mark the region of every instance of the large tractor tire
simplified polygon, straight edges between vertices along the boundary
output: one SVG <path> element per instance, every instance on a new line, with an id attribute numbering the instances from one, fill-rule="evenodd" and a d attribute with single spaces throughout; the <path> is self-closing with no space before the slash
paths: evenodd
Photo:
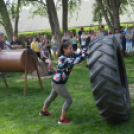
<path id="1" fill-rule="evenodd" d="M 96 39 L 91 41 L 89 45 L 89 51 L 88 55 L 89 65 L 89 75 L 91 83 L 91 84 L 96 106 L 98 107 L 99 113 L 105 121 L 110 122 L 117 122 L 129 120 L 131 108 L 130 103 L 130 98 L 126 73 L 125 65 L 124 62 L 123 57 L 116 39 L 115 39 L 113 35 L 112 35 L 104 37 Z"/>

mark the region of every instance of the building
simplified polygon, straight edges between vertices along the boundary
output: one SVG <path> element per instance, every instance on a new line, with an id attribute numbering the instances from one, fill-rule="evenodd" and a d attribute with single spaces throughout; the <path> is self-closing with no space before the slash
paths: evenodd
<path id="1" fill-rule="evenodd" d="M 51 29 L 50 26 L 49 21 L 47 17 L 47 16 L 40 17 L 42 16 L 38 15 L 33 18 L 31 17 L 32 15 L 29 11 L 28 9 L 20 13 L 20 16 L 18 28 L 19 32 L 23 32 L 38 31 Z M 78 7 L 73 14 L 73 16 L 69 15 L 68 27 L 79 27 L 84 26 L 82 27 L 94 25 L 99 25 L 98 23 L 94 23 L 92 19 L 93 18 L 92 9 L 94 1 L 92 0 L 90 1 L 83 1 L 80 7 Z M 131 13 L 129 17 L 127 13 L 125 14 L 120 16 L 121 23 L 133 23 L 134 21 L 134 14 L 132 13 Z M 60 28 L 62 28 L 62 9 L 61 9 L 57 11 L 58 16 L 60 25 Z M 1 25 L 0 27 L 0 31 L 5 32 Z M 105 25 L 106 23 L 104 19 L 103 18 L 102 24 Z M 132 12 L 132 11 L 131 7 L 129 7 L 130 11 L 128 12 Z"/>

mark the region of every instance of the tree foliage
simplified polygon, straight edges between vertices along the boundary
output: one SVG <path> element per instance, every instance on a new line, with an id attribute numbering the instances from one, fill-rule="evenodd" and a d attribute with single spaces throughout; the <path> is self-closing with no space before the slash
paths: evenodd
<path id="1" fill-rule="evenodd" d="M 93 5 L 93 21 L 95 22 L 99 22 L 100 25 L 102 22 L 102 20 L 104 16 L 102 12 L 101 11 L 101 7 L 99 5 L 98 0 L 95 0 L 95 3 Z M 111 23 L 112 23 L 112 22 L 109 11 L 110 9 L 110 11 L 113 16 L 113 10 L 114 10 L 111 4 L 109 9 L 108 4 L 108 2 L 107 4 L 108 0 L 102 0 L 103 5 L 106 12 Z M 128 10 L 127 7 L 129 4 L 128 0 L 127 0 L 123 0 L 119 8 L 120 13 L 119 11 L 120 15 L 121 15 L 125 14 Z M 133 1 L 131 0 L 129 0 L 129 1 Z"/>

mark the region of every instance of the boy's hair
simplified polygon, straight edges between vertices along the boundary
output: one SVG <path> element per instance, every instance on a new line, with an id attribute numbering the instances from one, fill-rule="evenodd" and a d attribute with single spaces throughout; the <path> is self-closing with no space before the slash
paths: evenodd
<path id="1" fill-rule="evenodd" d="M 102 24 L 101 28 L 105 28 L 104 27 Z"/>
<path id="2" fill-rule="evenodd" d="M 114 31 L 114 32 L 119 29 L 115 28 Z"/>
<path id="3" fill-rule="evenodd" d="M 64 54 L 63 48 L 66 48 L 64 49 L 68 48 L 69 44 L 70 45 L 72 44 L 68 41 L 66 40 L 65 39 L 59 49 L 58 53 L 58 57 L 59 57 Z"/>
<path id="4" fill-rule="evenodd" d="M 128 27 L 127 30 L 131 30 L 131 27 Z"/>

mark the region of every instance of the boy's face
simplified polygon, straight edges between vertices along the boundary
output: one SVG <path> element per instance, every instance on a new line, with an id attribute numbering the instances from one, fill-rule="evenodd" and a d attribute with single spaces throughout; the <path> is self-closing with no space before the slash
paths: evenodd
<path id="1" fill-rule="evenodd" d="M 126 30 L 129 32 L 131 32 L 131 29 L 129 28 Z"/>
<path id="2" fill-rule="evenodd" d="M 120 32 L 117 30 L 115 30 L 115 34 L 118 34 Z"/>
<path id="3" fill-rule="evenodd" d="M 13 36 L 13 41 L 17 41 L 17 36 Z"/>
<path id="4" fill-rule="evenodd" d="M 84 32 L 81 34 L 85 35 L 85 32 Z"/>
<path id="5" fill-rule="evenodd" d="M 66 32 L 64 32 L 64 36 L 67 36 L 69 34 Z"/>
<path id="6" fill-rule="evenodd" d="M 33 38 L 33 41 L 36 42 L 36 38 Z"/>

